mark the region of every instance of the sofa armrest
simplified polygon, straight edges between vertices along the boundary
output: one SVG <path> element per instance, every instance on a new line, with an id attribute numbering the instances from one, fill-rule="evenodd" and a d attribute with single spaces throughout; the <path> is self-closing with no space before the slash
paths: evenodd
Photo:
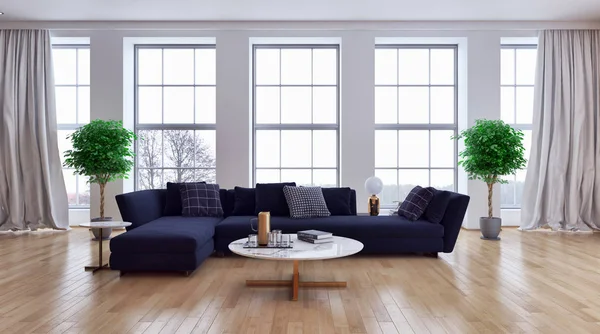
<path id="1" fill-rule="evenodd" d="M 166 190 L 162 189 L 155 189 L 151 190 L 142 190 L 115 196 L 123 221 L 131 222 L 132 224 L 127 230 L 133 229 L 156 219 L 162 217 L 166 199 Z"/>
<path id="2" fill-rule="evenodd" d="M 448 253 L 452 252 L 456 243 L 467 209 L 470 197 L 466 195 L 451 192 L 450 200 L 441 223 L 444 227 L 444 247 L 443 252 Z"/>

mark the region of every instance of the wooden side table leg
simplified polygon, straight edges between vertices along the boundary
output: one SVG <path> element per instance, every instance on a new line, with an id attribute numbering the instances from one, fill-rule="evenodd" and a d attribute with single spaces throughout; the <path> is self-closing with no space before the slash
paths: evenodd
<path id="1" fill-rule="evenodd" d="M 102 267 L 103 265 L 102 257 L 103 249 L 103 236 L 102 231 L 103 233 L 103 228 L 100 228 L 99 231 L 99 262 L 98 267 Z"/>
<path id="2" fill-rule="evenodd" d="M 294 259 L 293 264 L 293 268 L 292 289 L 292 301 L 296 301 L 298 300 L 299 280 L 299 261 Z"/>

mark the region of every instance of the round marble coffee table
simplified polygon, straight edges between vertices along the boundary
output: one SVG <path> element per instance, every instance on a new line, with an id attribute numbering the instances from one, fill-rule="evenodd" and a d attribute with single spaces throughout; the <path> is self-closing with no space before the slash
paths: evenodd
<path id="1" fill-rule="evenodd" d="M 110 267 L 108 267 L 108 264 L 103 264 L 102 256 L 103 250 L 103 245 L 102 232 L 103 228 L 112 228 L 127 227 L 133 224 L 129 222 L 117 221 L 103 221 L 101 222 L 87 222 L 78 225 L 81 227 L 91 228 L 95 228 L 99 229 L 100 233 L 98 241 L 99 247 L 99 259 L 98 266 L 86 266 L 85 269 L 86 271 L 90 270 L 94 273 L 99 270 L 110 270 Z"/>
<path id="2" fill-rule="evenodd" d="M 298 301 L 298 287 L 346 287 L 348 283 L 343 281 L 327 282 L 299 281 L 299 261 L 322 260 L 339 258 L 349 256 L 360 252 L 363 248 L 363 244 L 356 240 L 348 238 L 335 236 L 333 238 L 333 242 L 320 244 L 314 244 L 298 240 L 294 233 L 292 237 L 294 244 L 293 248 L 286 249 L 272 248 L 244 248 L 247 238 L 237 240 L 229 244 L 229 249 L 234 253 L 246 257 L 266 260 L 293 261 L 293 275 L 291 280 L 246 280 L 246 285 L 256 287 L 269 287 L 292 286 L 292 301 Z"/>

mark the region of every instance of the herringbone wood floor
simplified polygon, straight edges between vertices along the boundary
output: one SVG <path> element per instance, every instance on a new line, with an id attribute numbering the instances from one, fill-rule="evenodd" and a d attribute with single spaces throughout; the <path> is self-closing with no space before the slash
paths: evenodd
<path id="1" fill-rule="evenodd" d="M 82 268 L 96 260 L 97 243 L 90 242 L 90 233 L 84 229 L 75 229 L 69 232 L 47 231 L 31 233 L 0 233 L 0 333 L 333 333 L 600 333 L 600 234 L 588 235 L 557 234 L 542 232 L 520 232 L 514 229 L 504 229 L 501 242 L 481 241 L 477 231 L 463 231 L 453 254 L 441 254 L 439 259 L 416 256 L 358 256 L 342 259 L 304 263 L 300 268 L 303 279 L 348 280 L 347 289 L 303 289 L 298 302 L 291 302 L 288 288 L 246 288 L 244 279 L 266 279 L 287 278 L 291 273 L 291 263 L 262 261 L 233 256 L 209 259 L 190 277 L 174 274 L 133 274 L 122 277 L 116 272 L 106 271 L 93 275 Z"/>

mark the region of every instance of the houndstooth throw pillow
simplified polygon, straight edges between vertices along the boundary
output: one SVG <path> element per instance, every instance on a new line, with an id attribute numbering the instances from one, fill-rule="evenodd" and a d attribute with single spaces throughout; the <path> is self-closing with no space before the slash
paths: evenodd
<path id="1" fill-rule="evenodd" d="M 423 214 L 434 195 L 432 188 L 428 187 L 427 188 L 423 188 L 419 186 L 415 186 L 410 192 L 400 206 L 398 210 L 398 214 L 407 218 L 413 221 L 418 220 Z"/>
<path id="2" fill-rule="evenodd" d="M 221 204 L 219 192 L 219 184 L 191 183 L 181 183 L 179 186 L 182 203 L 182 216 L 189 217 L 222 217 L 224 213 Z"/>
<path id="3" fill-rule="evenodd" d="M 327 217 L 331 215 L 327 207 L 322 191 L 321 187 L 302 187 L 284 186 L 283 190 L 290 212 L 290 217 L 295 219 L 319 217 Z"/>

